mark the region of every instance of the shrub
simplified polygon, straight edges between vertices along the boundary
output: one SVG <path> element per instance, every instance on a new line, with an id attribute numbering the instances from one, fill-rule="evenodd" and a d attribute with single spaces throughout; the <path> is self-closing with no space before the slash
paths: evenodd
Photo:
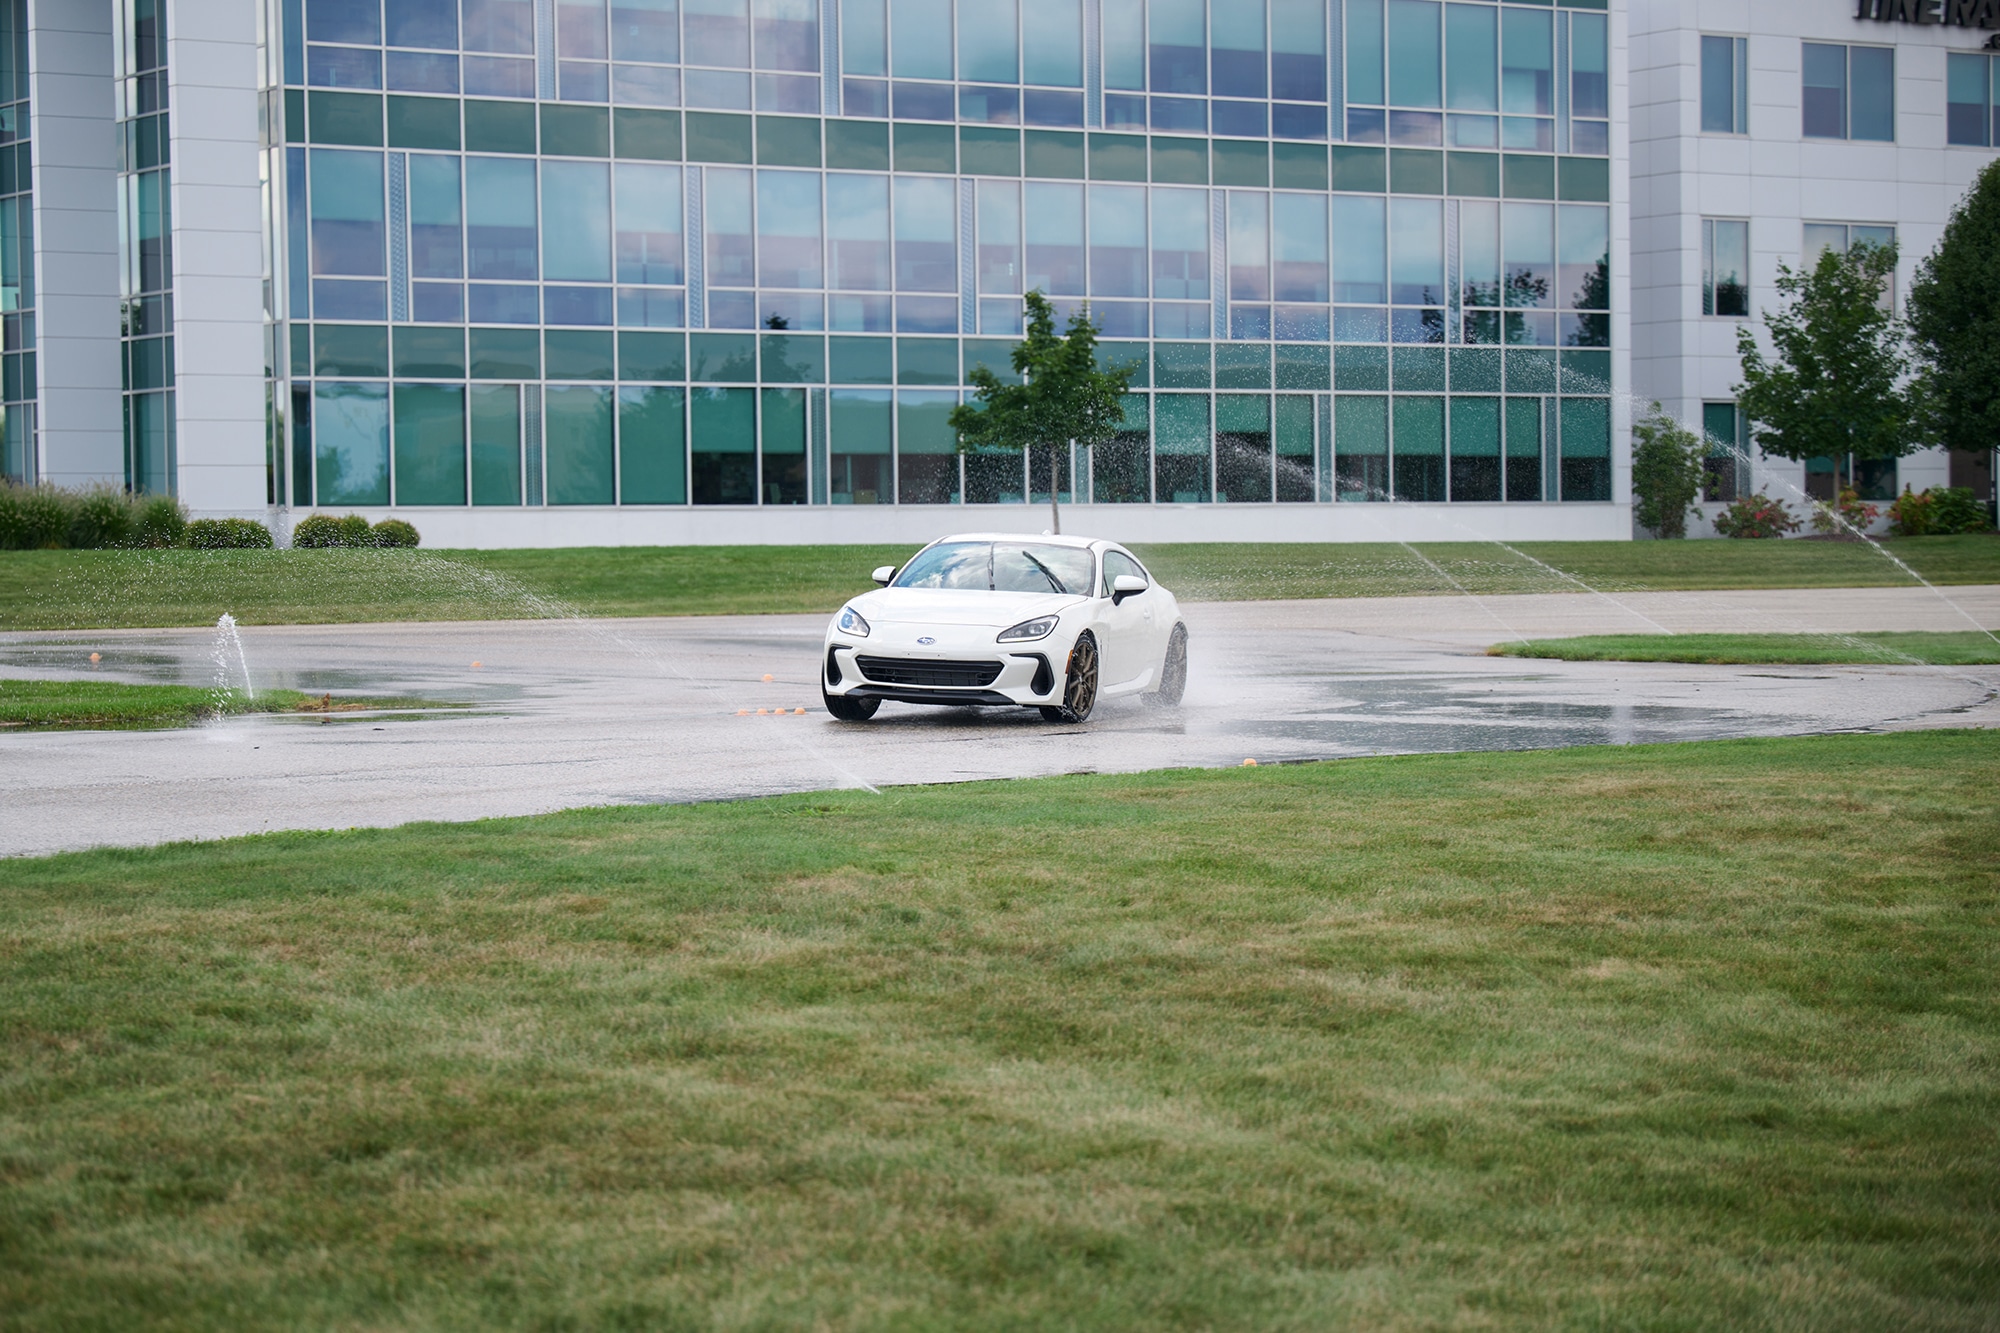
<path id="1" fill-rule="evenodd" d="M 342 537 L 342 545 L 352 547 L 364 547 L 372 545 L 371 529 L 366 519 L 362 515 L 351 513 L 336 520 Z"/>
<path id="2" fill-rule="evenodd" d="M 182 542 L 188 523 L 186 510 L 174 497 L 163 495 L 135 497 L 134 516 L 131 526 L 130 544 L 138 547 L 161 548 L 176 546 Z"/>
<path id="3" fill-rule="evenodd" d="M 377 523 L 371 530 L 372 545 L 388 548 L 414 548 L 420 545 L 420 536 L 417 529 L 406 521 L 391 518 Z"/>
<path id="4" fill-rule="evenodd" d="M 345 530 L 340 520 L 332 515 L 315 513 L 298 521 L 292 531 L 292 544 L 295 549 L 321 549 L 345 546 L 349 544 L 346 539 Z"/>
<path id="5" fill-rule="evenodd" d="M 1727 538 L 1776 538 L 1797 530 L 1801 522 L 1789 512 L 1783 504 L 1760 493 L 1755 493 L 1734 501 L 1714 521 L 1717 532 Z"/>
<path id="6" fill-rule="evenodd" d="M 1907 485 L 1890 507 L 1891 533 L 1896 536 L 1946 535 L 1987 531 L 1993 527 L 1989 513 L 1969 488 L 1928 488 L 1922 493 L 1913 493 Z"/>
<path id="7" fill-rule="evenodd" d="M 19 517 L 15 545 L 17 549 L 60 549 L 68 541 L 73 518 L 82 498 L 76 494 L 45 483 L 16 490 Z"/>
<path id="8" fill-rule="evenodd" d="M 73 549 L 104 549 L 128 545 L 133 525 L 133 499 L 122 491 L 100 484 L 84 491 L 75 498 L 66 545 Z"/>
<path id="9" fill-rule="evenodd" d="M 1850 530 L 1864 533 L 1881 513 L 1877 506 L 1862 501 L 1853 487 L 1842 487 L 1833 506 L 1822 503 L 1815 506 L 1811 518 L 1814 531 L 1821 534 L 1833 534 Z"/>
<path id="10" fill-rule="evenodd" d="M 1638 503 L 1636 517 L 1641 525 L 1654 531 L 1659 538 L 1685 538 L 1687 516 L 1700 492 L 1706 444 L 1702 438 L 1662 411 L 1656 401 L 1649 415 L 1634 424 L 1633 487 Z"/>
<path id="11" fill-rule="evenodd" d="M 243 518 L 201 519 L 187 524 L 182 543 L 189 548 L 206 550 L 271 548 L 275 544 L 270 531 L 264 524 Z"/>

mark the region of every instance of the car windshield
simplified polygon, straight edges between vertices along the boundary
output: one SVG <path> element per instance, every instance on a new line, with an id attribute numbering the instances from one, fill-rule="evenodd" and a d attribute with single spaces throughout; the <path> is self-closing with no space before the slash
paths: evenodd
<path id="1" fill-rule="evenodd" d="M 1093 558 L 1089 549 L 1021 542 L 955 542 L 937 544 L 919 553 L 896 578 L 894 587 L 1088 595 L 1092 584 Z"/>

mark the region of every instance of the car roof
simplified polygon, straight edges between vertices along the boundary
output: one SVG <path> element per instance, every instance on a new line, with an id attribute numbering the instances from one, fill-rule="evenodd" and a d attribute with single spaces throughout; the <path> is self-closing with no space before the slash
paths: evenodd
<path id="1" fill-rule="evenodd" d="M 1037 534 L 1016 532 L 974 532 L 954 534 L 936 539 L 931 545 L 953 542 L 1009 541 L 1065 546 L 1086 549 L 1101 546 L 1116 545 L 1104 539 L 1066 535 Z"/>

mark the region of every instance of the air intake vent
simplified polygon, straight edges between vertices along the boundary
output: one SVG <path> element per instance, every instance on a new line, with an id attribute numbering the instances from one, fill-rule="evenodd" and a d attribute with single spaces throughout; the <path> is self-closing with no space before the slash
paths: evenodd
<path id="1" fill-rule="evenodd" d="M 992 684 L 1001 673 L 1002 665 L 997 661 L 914 660 L 863 655 L 856 658 L 858 666 L 867 679 L 881 684 L 911 686 L 981 688 Z"/>

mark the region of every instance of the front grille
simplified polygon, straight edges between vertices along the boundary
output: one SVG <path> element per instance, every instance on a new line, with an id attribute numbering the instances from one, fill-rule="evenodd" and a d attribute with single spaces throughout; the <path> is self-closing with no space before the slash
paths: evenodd
<path id="1" fill-rule="evenodd" d="M 910 686 L 980 688 L 992 684 L 1001 673 L 1002 664 L 994 661 L 915 660 L 862 655 L 856 659 L 859 668 L 869 680 L 882 684 Z"/>

